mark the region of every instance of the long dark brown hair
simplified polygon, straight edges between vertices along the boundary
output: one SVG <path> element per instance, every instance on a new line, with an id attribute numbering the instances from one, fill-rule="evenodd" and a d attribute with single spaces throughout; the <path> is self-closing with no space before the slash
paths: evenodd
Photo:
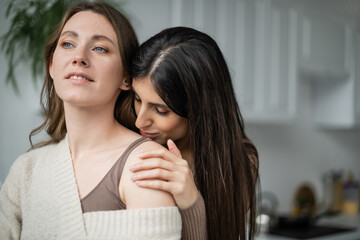
<path id="1" fill-rule="evenodd" d="M 190 28 L 182 27 L 176 27 L 163 30 L 142 44 L 139 49 L 132 63 L 131 69 L 133 78 L 140 78 L 149 76 L 155 90 L 172 111 L 179 115 L 188 119 L 188 126 L 190 146 L 194 162 L 194 172 L 196 184 L 204 199 L 206 207 L 208 238 L 213 239 L 253 239 L 255 230 L 256 204 L 256 183 L 258 179 L 258 158 L 257 151 L 254 145 L 245 134 L 243 120 L 235 96 L 231 78 L 226 62 L 216 42 L 206 34 Z"/>
<path id="2" fill-rule="evenodd" d="M 113 7 L 103 2 L 85 2 L 79 2 L 73 5 L 68 9 L 63 18 L 54 32 L 49 38 L 45 47 L 44 55 L 45 61 L 45 76 L 43 86 L 41 92 L 41 99 L 40 101 L 44 118 L 44 122 L 30 133 L 29 138 L 32 148 L 38 147 L 53 143 L 56 143 L 63 139 L 66 133 L 65 114 L 64 112 L 63 101 L 58 97 L 54 88 L 53 80 L 50 75 L 49 71 L 49 67 L 52 57 L 57 45 L 61 33 L 65 25 L 70 18 L 77 13 L 83 11 L 91 11 L 105 17 L 112 25 L 117 37 L 119 48 L 125 76 L 130 80 L 130 75 L 129 68 L 134 54 L 139 45 L 134 29 L 126 17 Z M 122 105 L 123 99 L 127 99 L 128 91 L 122 91 L 119 96 L 116 102 L 114 113 L 115 118 L 120 122 L 121 121 L 127 122 L 129 119 L 122 119 L 121 111 L 126 111 L 130 108 L 126 104 Z M 42 142 L 34 146 L 31 139 L 36 134 L 42 131 L 44 128 L 51 138 L 48 141 Z"/>

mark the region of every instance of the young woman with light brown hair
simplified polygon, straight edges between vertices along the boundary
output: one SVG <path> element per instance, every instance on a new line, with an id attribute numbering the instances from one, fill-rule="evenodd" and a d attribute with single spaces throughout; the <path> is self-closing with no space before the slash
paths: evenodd
<path id="1" fill-rule="evenodd" d="M 138 155 L 145 151 L 162 150 L 162 146 L 122 126 L 115 117 L 120 97 L 125 90 L 129 90 L 129 66 L 138 43 L 135 33 L 127 19 L 119 12 L 105 3 L 89 2 L 80 2 L 69 8 L 57 29 L 48 41 L 45 50 L 46 75 L 42 91 L 42 103 L 45 119 L 43 124 L 32 132 L 31 136 L 43 130 L 51 137 L 48 141 L 38 144 L 15 161 L 1 189 L 0 196 L 0 239 L 154 239 L 181 239 L 181 216 L 171 195 L 164 191 L 141 188 L 132 181 L 129 166 L 141 161 Z"/>

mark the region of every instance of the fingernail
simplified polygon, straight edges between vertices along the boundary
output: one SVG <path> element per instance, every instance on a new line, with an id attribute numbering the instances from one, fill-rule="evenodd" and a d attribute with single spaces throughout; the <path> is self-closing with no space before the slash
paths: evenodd
<path id="1" fill-rule="evenodd" d="M 135 181 L 135 184 L 140 185 L 142 185 L 143 182 L 141 181 Z"/>
<path id="2" fill-rule="evenodd" d="M 135 174 L 133 175 L 132 175 L 131 179 L 134 180 L 136 180 L 138 177 L 139 176 Z"/>

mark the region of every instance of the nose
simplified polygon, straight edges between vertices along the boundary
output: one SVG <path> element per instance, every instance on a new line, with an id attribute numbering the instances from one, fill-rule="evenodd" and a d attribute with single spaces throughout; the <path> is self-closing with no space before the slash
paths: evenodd
<path id="1" fill-rule="evenodd" d="M 73 65 L 75 65 L 79 64 L 83 66 L 88 66 L 88 64 L 86 60 L 78 58 L 74 59 L 73 60 Z"/>
<path id="2" fill-rule="evenodd" d="M 135 122 L 135 126 L 139 129 L 143 129 L 148 127 L 151 126 L 152 122 L 151 116 L 150 116 L 145 108 L 141 107 L 139 112 L 138 110 L 137 113 L 137 117 Z"/>
<path id="3" fill-rule="evenodd" d="M 72 60 L 72 63 L 75 67 L 75 65 L 79 65 L 83 67 L 89 67 L 89 61 L 86 56 L 86 53 L 83 51 L 85 50 L 79 49 L 79 51 L 77 51 L 75 56 L 74 56 Z"/>

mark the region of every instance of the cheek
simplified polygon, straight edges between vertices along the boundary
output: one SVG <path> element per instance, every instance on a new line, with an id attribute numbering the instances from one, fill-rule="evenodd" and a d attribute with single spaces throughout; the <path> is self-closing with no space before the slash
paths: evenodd
<path id="1" fill-rule="evenodd" d="M 54 78 L 53 70 L 53 66 L 52 61 L 50 61 L 49 68 L 49 73 L 52 79 Z"/>
<path id="2" fill-rule="evenodd" d="M 170 135 L 178 138 L 182 138 L 185 134 L 186 135 L 187 130 L 187 126 L 186 121 L 185 121 L 182 119 L 174 119 L 170 120 L 167 120 L 163 121 L 163 128 L 164 132 L 166 132 Z"/>
<path id="3" fill-rule="evenodd" d="M 134 108 L 136 115 L 137 116 L 138 116 L 140 109 L 140 103 L 134 100 L 133 103 Z"/>
<path id="4" fill-rule="evenodd" d="M 49 70 L 50 76 L 51 76 L 53 80 L 57 80 L 58 75 L 63 72 L 61 66 L 63 62 L 61 61 L 64 61 L 64 57 L 62 57 L 60 53 L 55 49 L 55 51 L 52 56 L 49 66 Z"/>
<path id="5" fill-rule="evenodd" d="M 55 66 L 54 65 L 54 61 L 55 63 L 57 62 L 53 60 L 56 59 L 55 53 L 54 52 L 50 60 L 49 67 L 49 73 L 52 79 L 54 79 L 54 70 Z"/>
<path id="6" fill-rule="evenodd" d="M 96 65 L 100 66 L 97 68 L 99 72 L 103 72 L 102 73 L 107 75 L 109 78 L 116 79 L 117 84 L 121 85 L 120 84 L 125 77 L 124 74 L 121 61 L 118 59 L 109 59 L 108 61 L 98 60 L 97 58 L 96 63 Z"/>

